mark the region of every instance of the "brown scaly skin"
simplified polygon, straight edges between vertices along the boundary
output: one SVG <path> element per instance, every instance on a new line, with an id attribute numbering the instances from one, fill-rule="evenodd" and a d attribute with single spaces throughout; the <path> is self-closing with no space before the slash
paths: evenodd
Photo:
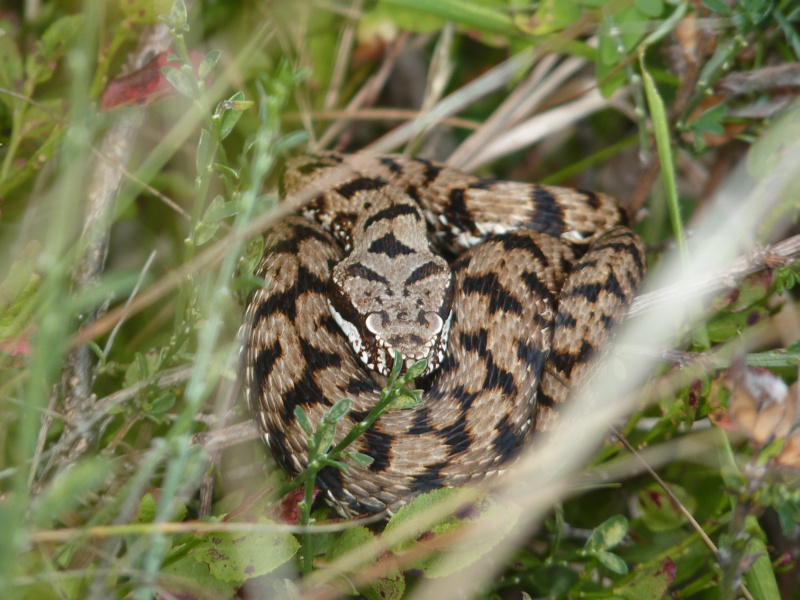
<path id="1" fill-rule="evenodd" d="M 430 377 L 418 408 L 387 413 L 351 448 L 374 457 L 368 469 L 351 465 L 347 473 L 326 468 L 317 481 L 340 512 L 347 515 L 379 512 L 425 490 L 462 485 L 503 471 L 535 429 L 551 429 L 570 386 L 580 382 L 591 354 L 606 344 L 611 326 L 621 319 L 644 272 L 644 252 L 639 238 L 624 226 L 625 213 L 610 197 L 586 191 L 483 179 L 430 162 L 398 156 L 323 154 L 300 157 L 289 164 L 284 181 L 287 194 L 311 187 L 317 198 L 298 216 L 287 218 L 265 235 L 265 255 L 257 271 L 267 285 L 252 294 L 243 321 L 247 399 L 256 421 L 278 462 L 292 474 L 304 469 L 307 452 L 305 435 L 294 417 L 295 406 L 303 406 L 313 424 L 341 397 L 351 398 L 353 409 L 339 429 L 339 440 L 352 424 L 362 420 L 380 397 L 381 378 L 364 370 L 365 365 L 385 375 L 393 349 L 422 348 L 407 363 L 424 354 L 436 369 Z M 347 177 L 330 188 L 318 183 L 334 169 L 348 169 Z M 436 251 L 459 254 L 449 271 Z"/>

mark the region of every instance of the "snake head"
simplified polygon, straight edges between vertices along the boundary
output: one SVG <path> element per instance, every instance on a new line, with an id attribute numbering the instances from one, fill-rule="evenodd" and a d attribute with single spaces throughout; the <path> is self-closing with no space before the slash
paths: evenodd
<path id="1" fill-rule="evenodd" d="M 427 359 L 426 375 L 434 371 L 442 360 L 446 348 L 452 312 L 452 274 L 445 260 L 433 254 L 427 254 L 401 265 L 396 261 L 392 263 L 392 269 L 384 269 L 369 257 L 351 255 L 336 266 L 333 271 L 329 304 L 331 313 L 365 367 L 387 377 L 391 373 L 396 351 L 401 354 L 406 369 L 419 360 Z"/>

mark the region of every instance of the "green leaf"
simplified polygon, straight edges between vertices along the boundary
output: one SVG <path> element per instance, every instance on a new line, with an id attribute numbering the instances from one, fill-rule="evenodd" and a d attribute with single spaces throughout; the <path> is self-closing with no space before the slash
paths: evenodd
<path id="1" fill-rule="evenodd" d="M 399 376 L 403 366 L 403 362 L 401 353 L 399 351 L 395 351 L 394 361 L 392 369 L 388 378 L 386 387 L 389 388 L 393 387 Z"/>
<path id="2" fill-rule="evenodd" d="M 561 0 L 543 0 L 539 5 L 538 9 L 534 15 L 533 19 L 536 25 L 531 32 L 535 34 L 544 34 L 562 30 L 576 22 L 582 14 L 580 6 L 573 2 Z"/>
<path id="3" fill-rule="evenodd" d="M 408 504 L 400 508 L 387 524 L 384 535 L 389 535 L 399 530 L 412 540 L 399 545 L 397 549 L 413 548 L 422 544 L 416 540 L 421 537 L 426 541 L 442 538 L 436 545 L 442 550 L 442 555 L 427 555 L 414 563 L 412 568 L 420 570 L 426 577 L 442 577 L 459 571 L 475 563 L 502 542 L 518 521 L 521 512 L 518 506 L 508 503 L 503 503 L 488 495 L 470 498 L 462 489 L 441 488 L 416 497 Z M 426 512 L 459 495 L 464 495 L 465 501 L 457 511 L 431 527 L 425 527 L 422 523 Z M 470 538 L 470 544 L 465 544 L 462 540 L 448 541 L 449 535 L 468 525 L 476 525 L 475 536 Z"/>
<path id="4" fill-rule="evenodd" d="M 637 8 L 639 12 L 648 17 L 655 18 L 660 16 L 664 9 L 664 4 L 663 0 L 635 0 L 634 5 Z"/>
<path id="5" fill-rule="evenodd" d="M 181 94 L 189 98 L 195 98 L 195 85 L 190 76 L 185 73 L 182 69 L 171 66 L 163 66 L 161 71 L 166 80 Z"/>
<path id="6" fill-rule="evenodd" d="M 551 598 L 563 597 L 571 588 L 578 581 L 579 577 L 576 571 L 566 566 L 555 564 L 548 564 L 534 570 L 531 576 L 532 581 L 539 591 Z"/>
<path id="7" fill-rule="evenodd" d="M 388 410 L 406 410 L 416 408 L 422 404 L 421 393 L 420 389 L 413 392 L 409 390 L 402 390 L 400 394 L 393 400 Z"/>
<path id="8" fill-rule="evenodd" d="M 405 580 L 398 568 L 392 568 L 376 579 L 360 588 L 360 592 L 369 600 L 400 600 L 403 596 L 405 589 Z M 366 544 L 373 542 L 376 538 L 372 532 L 363 526 L 359 526 L 345 530 L 330 547 L 326 554 L 327 563 L 333 561 L 352 552 L 358 552 Z M 364 559 L 352 567 L 353 570 L 362 569 L 375 563 L 375 555 L 364 555 Z"/>
<path id="9" fill-rule="evenodd" d="M 142 498 L 139 503 L 137 514 L 137 522 L 142 523 L 152 523 L 156 517 L 157 509 L 157 503 L 151 492 L 147 492 Z"/>
<path id="10" fill-rule="evenodd" d="M 199 600 L 208 600 L 220 598 L 235 598 L 237 589 L 241 586 L 241 581 L 224 581 L 212 574 L 207 564 L 200 562 L 191 556 L 185 555 L 173 561 L 167 561 L 160 570 L 159 587 L 161 591 L 161 597 L 168 598 L 172 597 Z"/>
<path id="11" fill-rule="evenodd" d="M 359 467 L 366 468 L 370 466 L 374 461 L 373 457 L 359 452 L 354 451 L 344 452 L 344 457 L 351 460 L 356 463 Z"/>
<path id="12" fill-rule="evenodd" d="M 222 121 L 220 127 L 220 139 L 225 139 L 233 129 L 245 110 L 247 110 L 255 104 L 251 101 L 246 101 L 243 93 L 239 90 L 230 98 L 220 103 L 218 110 L 223 110 L 222 117 Z"/>
<path id="13" fill-rule="evenodd" d="M 421 376 L 425 371 L 427 367 L 427 359 L 421 359 L 413 364 L 407 369 L 406 374 L 406 380 L 411 381 Z"/>
<path id="14" fill-rule="evenodd" d="M 628 520 L 622 515 L 614 515 L 595 528 L 585 544 L 584 549 L 588 554 L 595 554 L 606 549 L 612 548 L 619 544 L 624 538 L 628 529 Z"/>
<path id="15" fill-rule="evenodd" d="M 700 115 L 691 123 L 691 127 L 698 132 L 705 132 L 717 134 L 723 134 L 725 130 L 721 122 L 725 117 L 727 110 L 727 104 L 721 103 L 707 110 Z"/>
<path id="16" fill-rule="evenodd" d="M 178 32 L 185 31 L 189 31 L 187 10 L 185 5 L 184 0 L 175 0 L 175 1 L 169 14 L 160 18 L 172 29 Z"/>
<path id="17" fill-rule="evenodd" d="M 348 465 L 342 462 L 323 457 L 318 459 L 317 460 L 318 464 L 324 467 L 325 466 L 337 469 L 344 472 L 348 472 Z"/>
<path id="18" fill-rule="evenodd" d="M 623 559 L 615 554 L 602 550 L 595 555 L 601 565 L 602 565 L 607 569 L 615 573 L 622 575 L 626 574 L 628 571 L 627 565 Z"/>
<path id="19" fill-rule="evenodd" d="M 234 202 L 226 202 L 221 195 L 217 195 L 212 201 L 204 214 L 203 219 L 210 222 L 220 222 L 237 214 L 240 211 Z"/>
<path id="20" fill-rule="evenodd" d="M 194 235 L 195 244 L 198 246 L 205 244 L 212 238 L 218 229 L 220 222 L 234 215 L 238 212 L 238 208 L 234 202 L 225 202 L 222 196 L 218 195 L 212 200 L 201 219 L 195 228 Z"/>
<path id="21" fill-rule="evenodd" d="M 647 528 L 654 532 L 663 532 L 680 528 L 686 524 L 686 519 L 674 504 L 670 498 L 658 484 L 652 483 L 638 493 L 638 503 L 642 521 Z M 669 483 L 669 488 L 690 513 L 696 509 L 696 500 L 682 487 L 673 483 Z"/>
<path id="22" fill-rule="evenodd" d="M 299 404 L 295 406 L 294 415 L 304 432 L 309 436 L 313 436 L 313 429 L 309 420 L 306 411 Z"/>
<path id="23" fill-rule="evenodd" d="M 139 24 L 153 23 L 157 21 L 161 15 L 167 13 L 172 5 L 171 0 L 129 0 L 122 2 L 115 3 L 126 19 L 132 23 Z"/>
<path id="24" fill-rule="evenodd" d="M 769 316 L 769 312 L 767 308 L 757 306 L 750 310 L 735 312 L 722 312 L 706 325 L 706 329 L 710 341 L 715 343 L 729 340 L 732 336 L 736 335 L 752 326 L 765 322 Z"/>
<path id="25" fill-rule="evenodd" d="M 128 388 L 135 384 L 148 378 L 151 374 L 156 372 L 161 367 L 161 361 L 159 355 L 153 352 L 145 354 L 136 353 L 134 359 L 126 370 L 124 378 L 124 387 Z"/>
<path id="26" fill-rule="evenodd" d="M 207 129 L 203 128 L 200 133 L 196 155 L 196 172 L 199 174 L 203 173 L 209 165 L 211 157 L 211 134 Z"/>
<path id="27" fill-rule="evenodd" d="M 501 10 L 475 2 L 464 2 L 460 0 L 438 0 L 434 3 L 427 0 L 380 0 L 377 7 L 400 27 L 412 29 L 416 31 L 432 31 L 440 28 L 448 21 L 476 30 L 475 34 L 483 32 L 515 37 L 523 35 L 522 31 L 515 25 L 514 21 L 505 10 Z"/>
<path id="28" fill-rule="evenodd" d="M 702 4 L 709 8 L 711 10 L 717 13 L 724 15 L 731 13 L 731 7 L 727 5 L 724 0 L 701 0 Z"/>
<path id="29" fill-rule="evenodd" d="M 292 558 L 299 548 L 299 543 L 292 535 L 282 532 L 255 531 L 251 533 L 239 534 L 224 532 L 208 533 L 189 553 L 194 559 L 207 565 L 211 573 L 216 579 L 226 582 L 240 582 L 272 572 Z M 261 517 L 256 523 L 263 526 L 275 523 Z"/>
<path id="30" fill-rule="evenodd" d="M 318 425 L 315 434 L 315 439 L 317 440 L 318 456 L 327 453 L 332 445 L 335 438 L 337 427 L 336 423 L 331 423 L 323 419 Z"/>
<path id="31" fill-rule="evenodd" d="M 35 51 L 28 55 L 25 64 L 25 70 L 28 78 L 37 83 L 41 83 L 50 79 L 59 61 L 80 37 L 85 25 L 85 19 L 83 15 L 73 15 L 60 18 L 51 24 L 43 34 Z"/>
<path id="32" fill-rule="evenodd" d="M 620 597 L 626 600 L 660 600 L 665 597 L 676 575 L 677 569 L 675 562 L 669 558 L 665 558 L 659 564 L 642 569 L 636 572 L 632 580 L 625 585 L 618 588 L 617 593 Z"/>
<path id="33" fill-rule="evenodd" d="M 168 412 L 175 404 L 177 397 L 174 393 L 168 392 L 158 397 L 150 402 L 150 405 L 146 412 L 152 415 L 162 415 Z"/>
<path id="34" fill-rule="evenodd" d="M 756 600 L 768 600 L 781 597 L 767 548 L 764 542 L 765 535 L 755 516 L 749 515 L 746 519 L 745 530 L 749 538 L 747 549 L 747 555 L 755 558 L 754 563 L 744 572 L 744 580 L 748 589 Z"/>
<path id="35" fill-rule="evenodd" d="M 351 407 L 351 400 L 347 398 L 343 398 L 339 400 L 330 408 L 325 416 L 326 420 L 332 423 L 336 423 L 346 416 L 349 412 Z"/>
<path id="36" fill-rule="evenodd" d="M 640 56 L 640 65 L 648 106 L 650 111 L 661 168 L 661 176 L 665 189 L 671 222 L 680 257 L 685 263 L 688 259 L 685 237 L 681 218 L 672 152 L 673 148 L 664 104 L 653 79 L 647 71 L 644 62 L 643 52 Z"/>
<path id="37" fill-rule="evenodd" d="M 198 79 L 204 82 L 211 73 L 217 64 L 222 54 L 220 50 L 211 50 L 205 54 L 198 68 Z"/>

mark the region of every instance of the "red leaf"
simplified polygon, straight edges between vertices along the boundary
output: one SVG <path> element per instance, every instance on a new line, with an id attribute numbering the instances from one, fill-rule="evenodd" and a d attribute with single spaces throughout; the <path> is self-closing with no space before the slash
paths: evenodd
<path id="1" fill-rule="evenodd" d="M 280 503 L 280 521 L 289 524 L 298 524 L 300 520 L 300 512 L 298 504 L 304 499 L 304 489 L 301 487 L 295 489 L 284 496 Z M 319 488 L 315 485 L 312 498 L 312 504 L 319 492 Z"/>
<path id="2" fill-rule="evenodd" d="M 105 112 L 121 106 L 137 105 L 144 106 L 163 96 L 177 94 L 175 90 L 162 74 L 161 69 L 165 66 L 180 67 L 180 62 L 167 60 L 171 52 L 167 51 L 157 55 L 142 68 L 113 80 L 104 91 L 100 103 L 100 109 Z M 198 67 L 204 56 L 203 52 L 191 51 L 190 56 L 195 73 L 197 73 Z M 207 84 L 211 82 L 212 78 L 208 77 Z"/>

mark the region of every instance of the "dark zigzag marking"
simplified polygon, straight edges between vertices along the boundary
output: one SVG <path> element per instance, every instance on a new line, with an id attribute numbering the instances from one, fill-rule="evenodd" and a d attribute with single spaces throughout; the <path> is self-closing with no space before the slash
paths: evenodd
<path id="1" fill-rule="evenodd" d="M 613 272 L 609 272 L 603 283 L 584 284 L 576 286 L 568 290 L 567 298 L 572 298 L 579 295 L 585 297 L 590 303 L 594 303 L 598 300 L 600 293 L 604 291 L 614 295 L 623 302 L 627 302 L 629 298 L 623 291 L 617 278 Z"/>
<path id="2" fill-rule="evenodd" d="M 467 392 L 463 385 L 459 385 L 449 394 L 459 403 L 462 413 L 467 413 L 480 394 L 480 392 Z"/>
<path id="3" fill-rule="evenodd" d="M 637 247 L 629 236 L 624 236 L 631 240 L 629 243 L 616 241 L 598 244 L 591 247 L 591 251 L 610 249 L 621 254 L 627 254 L 635 261 L 638 271 L 643 271 L 644 267 L 640 253 L 638 251 Z M 614 239 L 619 239 L 615 237 Z"/>
<path id="4" fill-rule="evenodd" d="M 301 353 L 311 373 L 331 368 L 341 368 L 341 355 L 336 352 L 326 352 L 319 348 L 312 345 L 302 337 L 298 337 L 301 349 Z"/>
<path id="5" fill-rule="evenodd" d="M 368 469 L 374 473 L 380 473 L 386 471 L 390 466 L 390 455 L 395 438 L 393 435 L 376 429 L 377 423 L 363 434 L 363 439 L 366 445 L 364 453 L 373 458 L 373 462 L 369 465 Z"/>
<path id="6" fill-rule="evenodd" d="M 574 329 L 577 325 L 577 320 L 570 314 L 565 311 L 557 313 L 555 318 L 554 325 L 555 328 L 559 328 Z"/>
<path id="7" fill-rule="evenodd" d="M 409 286 L 419 281 L 426 279 L 431 276 L 442 273 L 445 269 L 441 264 L 431 261 L 429 261 L 414 270 L 404 283 L 405 286 Z"/>
<path id="8" fill-rule="evenodd" d="M 379 156 L 378 161 L 396 175 L 399 175 L 403 173 L 403 170 L 396 160 L 389 156 Z"/>
<path id="9" fill-rule="evenodd" d="M 367 219 L 364 224 L 363 229 L 365 231 L 373 224 L 382 220 L 392 220 L 400 216 L 407 215 L 415 217 L 416 221 L 420 222 L 422 219 L 418 209 L 409 204 L 394 204 L 386 208 L 379 211 Z"/>
<path id="10" fill-rule="evenodd" d="M 336 192 L 349 201 L 356 193 L 363 191 L 381 190 L 387 186 L 388 182 L 382 178 L 359 177 L 336 188 Z"/>
<path id="11" fill-rule="evenodd" d="M 377 389 L 370 379 L 353 378 L 348 380 L 348 382 L 345 388 L 346 393 L 352 395 L 356 395 L 373 391 Z"/>
<path id="12" fill-rule="evenodd" d="M 492 444 L 497 454 L 500 458 L 500 463 L 505 463 L 514 456 L 525 439 L 525 435 L 520 429 L 509 423 L 509 418 L 506 414 L 501 420 L 495 428 L 496 434 Z"/>
<path id="13" fill-rule="evenodd" d="M 343 157 L 335 154 L 327 155 L 313 155 L 309 154 L 308 156 L 315 158 L 317 160 L 305 163 L 299 167 L 292 167 L 302 174 L 307 175 L 321 168 L 329 168 L 343 162 Z"/>
<path id="14" fill-rule="evenodd" d="M 328 282 L 315 276 L 303 266 L 299 266 L 295 285 L 283 292 L 271 294 L 267 299 L 259 304 L 254 315 L 253 322 L 254 326 L 276 313 L 284 314 L 293 323 L 297 317 L 297 301 L 303 294 L 310 292 L 326 294 L 328 290 Z"/>
<path id="15" fill-rule="evenodd" d="M 405 194 L 408 196 L 418 204 L 420 203 L 421 199 L 418 188 L 412 184 L 408 184 L 405 189 Z"/>
<path id="16" fill-rule="evenodd" d="M 272 346 L 260 350 L 257 355 L 254 364 L 254 376 L 257 389 L 257 398 L 262 397 L 267 379 L 271 376 L 272 370 L 276 361 L 283 356 L 283 350 L 280 341 L 276 340 Z"/>
<path id="17" fill-rule="evenodd" d="M 431 464 L 425 466 L 425 472 L 411 476 L 413 481 L 410 486 L 413 492 L 417 493 L 429 491 L 442 487 L 443 479 L 441 471 L 449 465 L 449 461 L 442 461 L 442 462 Z"/>
<path id="18" fill-rule="evenodd" d="M 511 251 L 517 249 L 525 250 L 534 256 L 536 260 L 542 263 L 545 267 L 549 264 L 549 260 L 538 244 L 529 236 L 523 235 L 516 233 L 509 233 L 500 237 L 504 251 Z"/>
<path id="19" fill-rule="evenodd" d="M 595 191 L 579 188 L 577 188 L 576 191 L 583 195 L 586 202 L 592 209 L 596 210 L 600 208 L 601 204 L 599 195 Z"/>
<path id="20" fill-rule="evenodd" d="M 532 224 L 532 228 L 536 230 L 559 238 L 564 228 L 564 222 L 563 211 L 553 195 L 542 187 L 538 186 L 533 186 L 531 193 L 531 199 L 534 203 L 536 208 Z"/>
<path id="21" fill-rule="evenodd" d="M 430 407 L 424 406 L 415 413 L 412 426 L 409 428 L 408 433 L 412 435 L 419 435 L 432 433 L 436 431 L 430 422 Z"/>
<path id="22" fill-rule="evenodd" d="M 274 293 L 257 306 L 253 319 L 253 326 L 255 327 L 270 318 L 274 313 L 285 315 L 289 321 L 294 322 L 297 316 L 296 301 L 298 296 L 296 286 L 284 292 L 278 293 Z"/>
<path id="23" fill-rule="evenodd" d="M 447 219 L 451 227 L 455 227 L 465 232 L 475 235 L 479 235 L 474 220 L 471 216 L 465 201 L 465 190 L 462 188 L 453 188 L 449 195 L 449 201 L 444 210 Z"/>
<path id="24" fill-rule="evenodd" d="M 489 308 L 489 313 L 494 314 L 500 310 L 517 314 L 522 314 L 522 306 L 519 301 L 510 294 L 499 282 L 497 275 L 492 272 L 486 275 L 465 277 L 462 284 L 462 290 L 464 294 L 476 293 L 482 295 L 488 295 L 490 299 Z"/>
<path id="25" fill-rule="evenodd" d="M 385 471 L 390 465 L 390 454 L 395 437 L 388 433 L 381 431 L 379 428 L 380 423 L 376 423 L 368 430 L 363 435 L 362 439 L 366 446 L 363 452 L 373 458 L 373 462 L 369 465 L 369 470 L 377 473 Z M 360 422 L 367 418 L 368 411 L 352 410 L 348 416 L 355 422 Z"/>
<path id="26" fill-rule="evenodd" d="M 442 428 L 439 433 L 441 438 L 448 447 L 448 456 L 452 457 L 469 449 L 473 440 L 467 428 L 467 424 L 466 419 L 458 419 L 452 425 Z"/>
<path id="27" fill-rule="evenodd" d="M 500 389 L 503 394 L 507 396 L 515 395 L 519 392 L 515 383 L 513 374 L 497 366 L 492 357 L 489 353 L 485 358 L 487 372 L 483 384 L 484 389 Z"/>
<path id="28" fill-rule="evenodd" d="M 393 233 L 390 232 L 371 243 L 368 249 L 370 252 L 384 254 L 390 258 L 394 258 L 400 255 L 405 255 L 414 254 L 415 251 L 398 240 Z"/>
<path id="29" fill-rule="evenodd" d="M 467 352 L 477 352 L 481 357 L 487 354 L 488 333 L 486 329 L 482 328 L 475 334 L 462 332 L 459 337 L 460 342 Z"/>
<path id="30" fill-rule="evenodd" d="M 491 190 L 495 185 L 504 183 L 503 180 L 487 178 L 481 178 L 478 180 L 473 182 L 468 185 L 468 189 L 487 190 Z"/>
<path id="31" fill-rule="evenodd" d="M 387 279 L 364 265 L 359 263 L 353 263 L 347 269 L 348 275 L 369 281 L 381 283 L 387 286 L 390 285 Z"/>
<path id="32" fill-rule="evenodd" d="M 556 406 L 556 402 L 549 395 L 545 394 L 539 389 L 537 392 L 537 404 L 541 405 L 547 408 L 553 408 Z"/>
<path id="33" fill-rule="evenodd" d="M 423 172 L 424 184 L 428 185 L 434 181 L 438 176 L 442 169 L 442 167 L 434 164 L 430 161 L 424 159 L 416 158 L 415 157 L 414 161 L 418 163 L 423 165 L 425 168 L 424 172 Z"/>
<path id="34" fill-rule="evenodd" d="M 279 240 L 275 243 L 265 250 L 265 254 L 270 254 L 287 253 L 295 255 L 299 252 L 299 244 L 304 241 L 309 239 L 313 239 L 327 244 L 331 244 L 331 239 L 328 234 L 318 229 L 311 225 L 294 224 L 291 228 L 291 236 L 286 239 Z M 267 232 L 265 236 L 272 232 Z"/>
<path id="35" fill-rule="evenodd" d="M 536 295 L 552 305 L 554 302 L 555 298 L 553 294 L 544 283 L 543 284 L 535 272 L 524 271 L 520 276 L 529 292 L 534 295 Z"/>
<path id="36" fill-rule="evenodd" d="M 529 366 L 532 372 L 536 374 L 538 380 L 542 371 L 548 352 L 545 352 L 534 346 L 519 342 L 517 349 L 517 358 L 519 359 Z"/>
<path id="37" fill-rule="evenodd" d="M 558 352 L 552 351 L 548 360 L 551 365 L 558 371 L 563 373 L 568 380 L 570 377 L 574 366 L 587 362 L 595 348 L 583 339 L 581 347 L 577 354 L 572 354 L 568 352 Z"/>

